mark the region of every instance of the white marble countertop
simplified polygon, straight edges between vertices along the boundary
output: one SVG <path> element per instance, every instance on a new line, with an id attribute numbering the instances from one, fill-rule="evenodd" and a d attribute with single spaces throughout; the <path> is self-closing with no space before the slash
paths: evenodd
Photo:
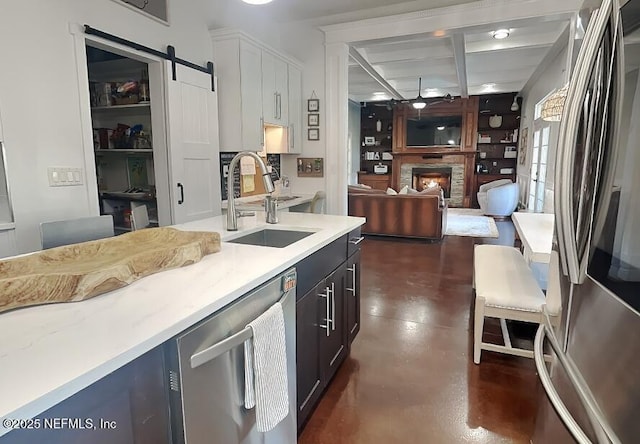
<path id="1" fill-rule="evenodd" d="M 534 262 L 549 263 L 553 239 L 555 218 L 553 214 L 541 213 L 514 212 L 511 217 L 515 227 L 524 246 L 525 250 L 525 256 L 529 261 Z"/>
<path id="2" fill-rule="evenodd" d="M 258 212 L 256 216 L 239 218 L 239 232 L 224 231 L 225 218 L 222 216 L 175 226 L 185 230 L 218 231 L 223 238 L 222 251 L 205 257 L 197 264 L 152 275 L 123 288 L 81 302 L 31 307 L 0 314 L 0 418 L 25 419 L 35 416 L 166 341 L 336 239 L 364 223 L 363 218 L 297 213 L 281 213 L 279 224 L 268 226 L 272 228 L 309 230 L 315 233 L 285 248 L 272 248 L 223 242 L 264 227 L 264 212 Z M 0 426 L 0 436 L 9 431 Z"/>
<path id="3" fill-rule="evenodd" d="M 260 211 L 264 209 L 263 201 L 266 195 L 262 193 L 262 195 L 249 196 L 236 199 L 236 209 L 244 211 Z M 290 208 L 301 204 L 310 203 L 314 196 L 313 194 L 304 194 L 294 193 L 291 195 L 296 197 L 292 199 L 282 196 L 287 200 L 278 200 L 278 209 Z M 222 208 L 227 209 L 227 202 L 225 199 L 222 203 Z"/>

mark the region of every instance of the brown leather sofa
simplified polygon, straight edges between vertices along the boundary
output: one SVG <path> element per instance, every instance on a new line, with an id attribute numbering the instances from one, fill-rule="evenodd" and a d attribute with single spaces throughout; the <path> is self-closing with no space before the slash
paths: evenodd
<path id="1" fill-rule="evenodd" d="M 405 237 L 424 238 L 438 240 L 442 238 L 446 229 L 447 203 L 438 195 L 423 195 L 419 194 L 401 195 L 388 195 L 383 192 L 378 193 L 355 191 L 350 190 L 348 194 L 348 215 L 353 216 L 364 217 L 368 220 L 362 227 L 362 233 L 367 234 Z"/>

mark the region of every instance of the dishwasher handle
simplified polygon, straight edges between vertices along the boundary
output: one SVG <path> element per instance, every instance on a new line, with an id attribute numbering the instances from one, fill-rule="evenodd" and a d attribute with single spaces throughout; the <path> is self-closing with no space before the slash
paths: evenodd
<path id="1" fill-rule="evenodd" d="M 252 338 L 253 334 L 251 327 L 247 327 L 239 332 L 199 352 L 193 354 L 190 359 L 190 364 L 192 369 L 196 368 L 214 359 L 228 351 L 242 344 L 248 339 Z"/>

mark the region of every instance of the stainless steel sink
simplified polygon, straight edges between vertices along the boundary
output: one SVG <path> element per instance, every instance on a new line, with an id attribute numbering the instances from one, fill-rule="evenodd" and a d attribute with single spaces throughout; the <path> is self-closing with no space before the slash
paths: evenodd
<path id="1" fill-rule="evenodd" d="M 313 232 L 305 231 L 283 230 L 275 229 L 264 229 L 227 241 L 231 243 L 235 243 L 270 247 L 283 248 L 309 236 L 313 234 Z"/>

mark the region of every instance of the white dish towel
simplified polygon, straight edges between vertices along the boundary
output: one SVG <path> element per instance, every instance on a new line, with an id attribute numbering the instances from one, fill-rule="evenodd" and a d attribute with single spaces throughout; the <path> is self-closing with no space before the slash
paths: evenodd
<path id="1" fill-rule="evenodd" d="M 266 432 L 272 429 L 289 414 L 286 344 L 284 318 L 282 306 L 278 301 L 264 313 L 246 326 L 253 330 L 253 338 L 244 342 L 245 358 L 245 408 L 250 409 L 255 406 L 257 427 L 258 432 Z"/>

